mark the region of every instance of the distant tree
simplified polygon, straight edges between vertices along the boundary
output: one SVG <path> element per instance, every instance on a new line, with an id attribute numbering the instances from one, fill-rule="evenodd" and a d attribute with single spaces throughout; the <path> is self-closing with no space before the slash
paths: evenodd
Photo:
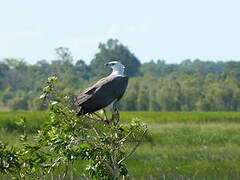
<path id="1" fill-rule="evenodd" d="M 139 90 L 138 96 L 136 102 L 137 100 L 137 110 L 145 111 L 149 110 L 149 99 L 150 101 L 149 94 L 149 89 L 146 85 L 142 85 Z"/>
<path id="2" fill-rule="evenodd" d="M 224 65 L 224 74 L 226 75 L 230 75 L 236 77 L 239 81 L 240 79 L 240 61 L 228 61 L 230 62 L 226 62 Z"/>
<path id="3" fill-rule="evenodd" d="M 240 110 L 240 61 L 221 61 L 217 62 L 211 61 L 203 61 L 199 59 L 192 60 L 190 59 L 185 60 L 178 64 L 169 64 L 162 60 L 152 60 L 141 65 L 139 61 L 135 56 L 127 47 L 118 42 L 118 40 L 109 39 L 106 43 L 99 43 L 99 51 L 89 65 L 82 60 L 74 61 L 71 53 L 68 48 L 60 47 L 56 49 L 57 58 L 50 62 L 45 60 L 41 60 L 34 64 L 29 64 L 20 59 L 16 59 L 8 58 L 0 60 L 0 106 L 7 106 L 7 108 L 17 109 L 42 110 L 46 108 L 38 99 L 39 93 L 42 89 L 47 78 L 53 75 L 59 77 L 61 90 L 73 96 L 78 93 L 91 84 L 99 80 L 99 76 L 106 76 L 111 70 L 102 65 L 108 61 L 119 60 L 126 66 L 126 72 L 130 77 L 128 88 L 118 106 L 123 110 L 146 110 L 177 111 L 181 110 L 186 111 L 236 111 Z"/>
<path id="4" fill-rule="evenodd" d="M 83 60 L 78 60 L 75 64 L 75 68 L 74 66 L 77 76 L 79 77 L 77 78 L 82 78 L 86 80 L 89 80 L 91 76 L 90 67 L 86 64 L 85 63 Z"/>
<path id="5" fill-rule="evenodd" d="M 172 73 L 177 71 L 178 70 L 178 66 L 175 64 L 166 64 L 164 60 L 157 60 L 157 62 L 156 62 L 152 60 L 151 61 L 146 63 L 142 64 L 141 69 L 141 73 L 144 75 L 150 75 L 156 77 L 163 77 L 168 75 Z"/>
<path id="6" fill-rule="evenodd" d="M 125 46 L 121 44 L 120 44 L 118 40 L 109 39 L 106 44 L 102 43 L 99 44 L 99 53 L 96 54 L 94 58 L 91 62 L 90 66 L 94 76 L 98 76 L 96 75 L 102 76 L 110 72 L 110 70 L 103 66 L 106 62 L 117 60 L 124 64 L 126 67 L 126 74 L 130 76 L 130 77 L 137 76 L 140 74 L 140 68 L 141 64 L 140 62 L 134 54 L 130 52 L 130 50 Z"/>
<path id="7" fill-rule="evenodd" d="M 3 91 L 1 91 L 1 93 L 0 97 L 3 104 L 3 105 L 7 106 L 8 101 L 12 99 L 13 98 L 15 93 L 11 92 L 9 88 L 8 88 Z"/>
<path id="8" fill-rule="evenodd" d="M 35 110 L 42 111 L 47 109 L 47 106 L 45 102 L 43 102 L 43 100 L 38 97 L 40 96 L 35 96 L 35 97 L 30 100 L 32 101 L 28 101 L 28 106 L 30 110 Z"/>
<path id="9" fill-rule="evenodd" d="M 69 49 L 64 47 L 59 47 L 55 49 L 56 53 L 58 57 L 58 59 L 59 59 L 64 63 L 71 63 L 73 62 L 73 58 L 71 53 Z"/>
<path id="10" fill-rule="evenodd" d="M 9 66 L 5 63 L 4 62 L 0 62 L 0 90 L 2 90 L 6 88 L 7 86 L 6 82 L 8 71 L 10 70 Z"/>
<path id="11" fill-rule="evenodd" d="M 27 75 L 27 74 L 29 66 L 25 61 L 16 59 L 8 59 L 8 58 L 3 60 L 9 68 L 9 69 L 5 77 L 5 83 L 12 89 L 10 90 L 16 91 L 20 89 L 25 90 L 27 90 L 26 91 L 30 89 L 28 85 L 30 85 L 27 83 L 29 83 L 27 78 L 33 78 L 28 76 Z"/>
<path id="12" fill-rule="evenodd" d="M 12 110 L 28 110 L 28 108 L 27 97 L 17 97 L 13 98 L 10 102 L 10 106 Z"/>
<path id="13" fill-rule="evenodd" d="M 176 80 L 171 79 L 169 80 L 164 80 L 162 88 L 158 91 L 158 98 L 161 108 L 161 110 L 166 111 L 180 111 L 181 109 L 181 99 L 182 101 L 181 87 L 178 81 Z"/>
<path id="14" fill-rule="evenodd" d="M 0 77 L 4 76 L 7 70 L 8 72 L 10 70 L 9 66 L 5 63 L 4 62 L 0 62 Z"/>
<path id="15" fill-rule="evenodd" d="M 141 79 L 139 78 L 131 78 L 129 81 L 128 87 L 124 96 L 123 97 L 123 98 L 120 102 L 120 106 L 122 110 L 128 110 L 132 111 L 137 110 L 137 104 L 136 99 L 137 101 L 139 91 L 140 83 Z"/>

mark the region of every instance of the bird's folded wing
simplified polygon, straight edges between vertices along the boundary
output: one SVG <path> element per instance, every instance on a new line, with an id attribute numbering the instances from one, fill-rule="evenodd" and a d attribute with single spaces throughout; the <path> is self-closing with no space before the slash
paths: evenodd
<path id="1" fill-rule="evenodd" d="M 93 101 L 94 103 L 98 102 L 99 104 L 99 100 L 102 100 L 106 98 L 110 101 L 117 99 L 119 100 L 123 94 L 125 90 L 127 85 L 128 79 L 127 77 L 113 76 L 109 76 L 107 77 L 102 79 L 95 84 L 91 87 L 87 89 L 77 97 L 77 104 L 80 105 L 83 103 L 85 103 L 87 101 Z M 90 99 L 93 98 L 92 100 Z"/>
<path id="2" fill-rule="evenodd" d="M 92 86 L 88 88 L 77 97 L 77 101 L 76 101 L 78 105 L 82 104 L 83 103 L 88 100 L 88 99 L 92 97 L 92 96 L 97 90 L 97 88 L 98 90 L 100 86 L 101 87 L 105 82 L 104 83 L 105 78 L 104 78 L 100 80 Z"/>

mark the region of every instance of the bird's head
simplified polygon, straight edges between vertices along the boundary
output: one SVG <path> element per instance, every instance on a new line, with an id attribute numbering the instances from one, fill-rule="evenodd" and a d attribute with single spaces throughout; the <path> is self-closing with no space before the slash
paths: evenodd
<path id="1" fill-rule="evenodd" d="M 109 67 L 112 68 L 113 72 L 112 73 L 116 74 L 123 75 L 125 67 L 124 65 L 117 61 L 112 61 L 105 64 L 108 68 Z"/>

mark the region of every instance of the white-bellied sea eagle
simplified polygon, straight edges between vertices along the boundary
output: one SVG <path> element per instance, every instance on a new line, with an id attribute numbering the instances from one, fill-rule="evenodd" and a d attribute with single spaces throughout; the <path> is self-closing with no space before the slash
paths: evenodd
<path id="1" fill-rule="evenodd" d="M 80 109 L 77 115 L 79 116 L 87 114 L 91 114 L 110 105 L 112 109 L 113 113 L 117 111 L 116 104 L 122 97 L 124 94 L 128 84 L 128 77 L 124 75 L 124 71 L 125 67 L 124 65 L 117 61 L 114 61 L 104 64 L 108 67 L 112 68 L 112 73 L 108 76 L 101 79 L 96 83 L 92 86 L 88 88 L 84 91 L 77 97 L 76 102 Z"/>

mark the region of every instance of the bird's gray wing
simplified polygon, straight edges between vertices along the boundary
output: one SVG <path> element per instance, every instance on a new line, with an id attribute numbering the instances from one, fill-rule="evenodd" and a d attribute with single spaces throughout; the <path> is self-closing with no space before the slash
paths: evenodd
<path id="1" fill-rule="evenodd" d="M 110 104 L 115 100 L 119 100 L 123 95 L 126 89 L 128 82 L 128 77 L 119 76 L 115 76 L 111 75 L 101 80 L 91 87 L 84 91 L 84 94 L 80 94 L 78 98 L 78 105 L 86 109 L 86 112 L 94 112 L 109 105 Z"/>
<path id="2" fill-rule="evenodd" d="M 104 78 L 100 80 L 92 86 L 90 87 L 85 90 L 81 94 L 77 96 L 77 101 L 76 99 L 77 105 L 80 105 L 86 101 L 90 98 L 92 97 L 92 96 L 99 87 L 101 87 L 104 82 L 106 78 Z"/>

